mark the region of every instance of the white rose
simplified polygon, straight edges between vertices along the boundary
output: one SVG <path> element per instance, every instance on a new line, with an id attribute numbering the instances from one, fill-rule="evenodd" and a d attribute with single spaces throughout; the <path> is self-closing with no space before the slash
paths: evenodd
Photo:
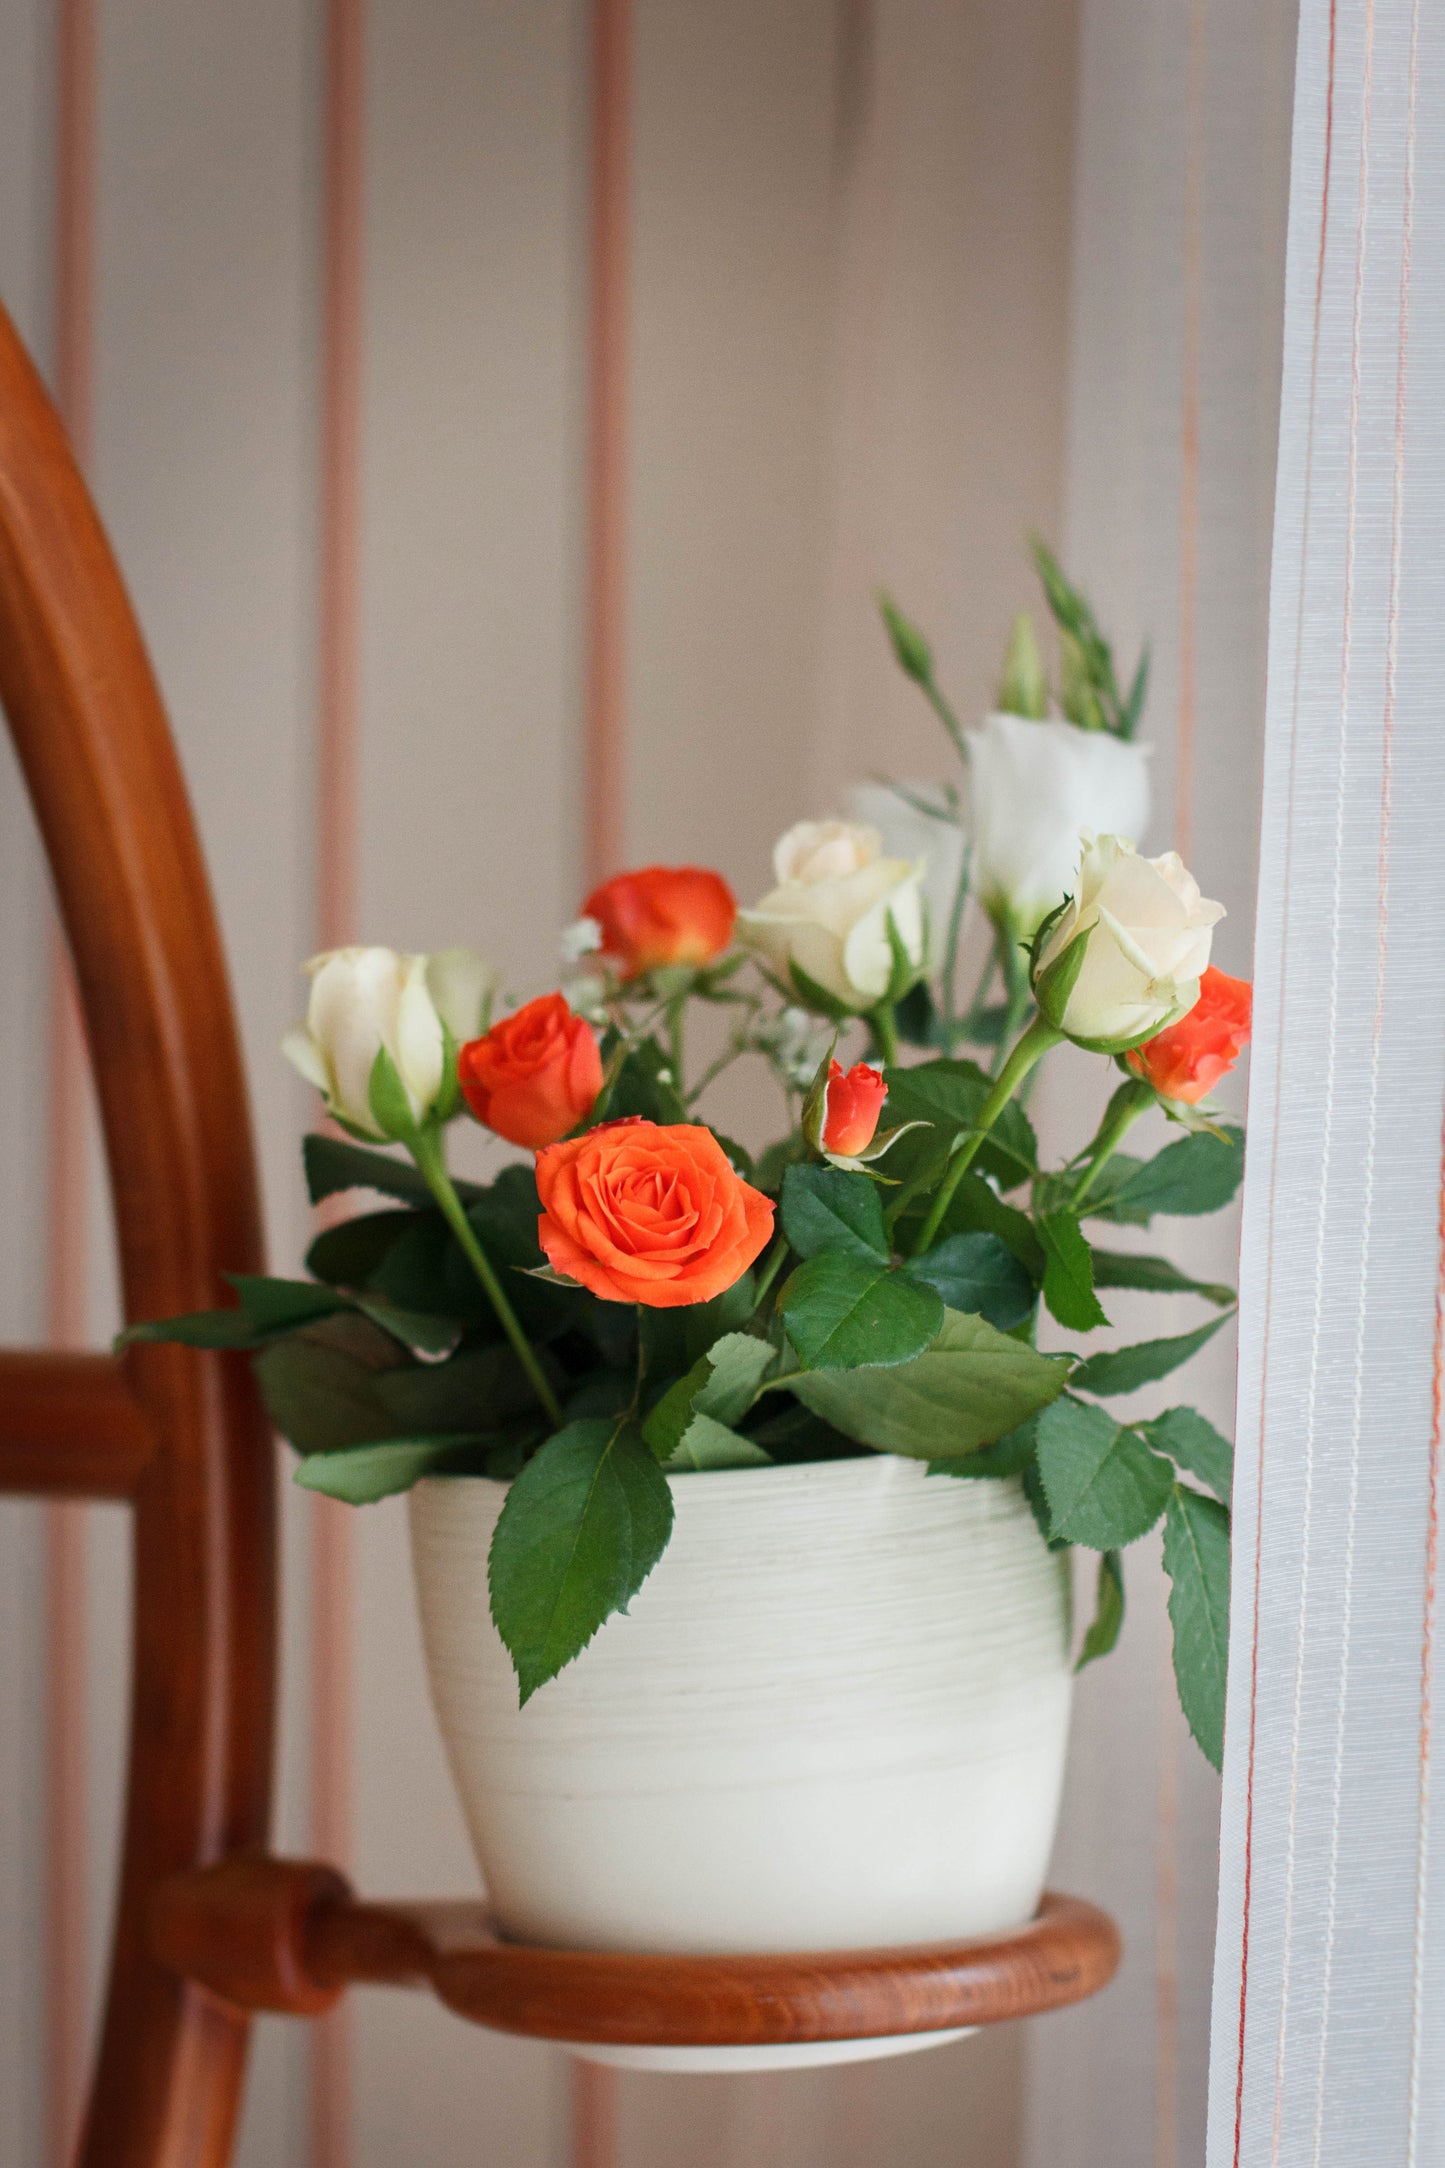
<path id="1" fill-rule="evenodd" d="M 1104 731 L 1086 731 L 1061 720 L 1037 721 L 1006 713 L 993 713 L 979 729 L 966 734 L 969 765 L 969 824 L 973 846 L 973 886 L 992 916 L 1007 912 L 1026 938 L 1074 886 L 1082 831 L 1104 832 L 1138 842 L 1150 815 L 1146 749 Z"/>
<path id="2" fill-rule="evenodd" d="M 880 831 L 883 850 L 891 856 L 925 863 L 921 889 L 927 905 L 931 960 L 940 958 L 961 872 L 965 842 L 963 831 L 937 784 L 910 784 L 901 788 L 877 782 L 855 785 L 848 794 L 853 811 Z"/>
<path id="3" fill-rule="evenodd" d="M 306 1024 L 286 1034 L 281 1049 L 299 1072 L 322 1092 L 332 1113 L 373 1137 L 383 1134 L 370 1109 L 370 1079 L 378 1051 L 385 1046 L 397 1069 L 414 1117 L 420 1121 L 435 1104 L 444 1079 L 444 1025 L 459 1044 L 478 1035 L 494 980 L 489 968 L 471 950 L 451 949 L 430 956 L 400 954 L 388 948 L 349 947 L 319 955 L 304 966 L 312 981 Z"/>
<path id="4" fill-rule="evenodd" d="M 753 908 L 738 913 L 741 937 L 785 977 L 793 964 L 842 1005 L 857 1011 L 873 1007 L 886 993 L 895 967 L 888 931 L 890 917 L 909 960 L 920 969 L 924 959 L 924 918 L 920 892 L 923 863 L 882 857 L 879 831 L 862 823 L 801 822 L 780 839 L 773 856 L 778 885 Z"/>
<path id="5" fill-rule="evenodd" d="M 1034 984 L 1046 1013 L 1053 1008 L 1041 979 L 1077 937 L 1084 937 L 1082 963 L 1060 1010 L 1047 1019 L 1077 1041 L 1113 1050 L 1141 1042 L 1196 1004 L 1201 975 L 1209 963 L 1213 927 L 1225 914 L 1223 905 L 1202 897 L 1198 884 L 1174 851 L 1146 860 L 1122 837 L 1086 836 L 1073 896 L 1042 944 Z"/>

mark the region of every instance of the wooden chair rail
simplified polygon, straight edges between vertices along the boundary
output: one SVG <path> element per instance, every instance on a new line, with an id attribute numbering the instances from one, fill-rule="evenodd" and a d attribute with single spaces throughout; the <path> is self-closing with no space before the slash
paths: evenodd
<path id="1" fill-rule="evenodd" d="M 1109 1917 L 1080 1899 L 1049 1894 L 1034 1921 L 1019 1929 L 971 1941 L 889 1950 L 710 1957 L 555 1950 L 505 1941 L 481 1902 L 371 1904 L 356 1898 L 329 1867 L 264 1858 L 239 1858 L 169 1880 L 157 1893 L 151 1916 L 153 1948 L 162 1962 L 226 2002 L 245 2009 L 315 2016 L 352 1984 L 427 1985 L 453 2013 L 489 2028 L 559 2041 L 638 2046 L 726 2046 L 875 2037 L 999 2022 L 1062 2007 L 1105 1986 L 1118 1965 L 1120 1941 Z"/>
<path id="2" fill-rule="evenodd" d="M 152 1456 L 155 1439 L 145 1413 L 132 1392 L 123 1362 L 106 1354 L 0 1351 L 0 1493 L 44 1494 L 93 1499 L 130 1499 Z"/>

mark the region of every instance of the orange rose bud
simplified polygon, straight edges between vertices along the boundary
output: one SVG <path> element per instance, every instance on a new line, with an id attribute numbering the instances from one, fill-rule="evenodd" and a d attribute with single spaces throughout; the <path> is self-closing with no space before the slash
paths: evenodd
<path id="1" fill-rule="evenodd" d="M 1165 1097 L 1189 1104 L 1198 1103 L 1234 1066 L 1251 1033 L 1252 985 L 1210 966 L 1201 975 L 1199 1000 L 1187 1014 L 1126 1056 L 1128 1065 Z"/>
<path id="2" fill-rule="evenodd" d="M 605 1300 L 669 1309 L 708 1301 L 733 1286 L 767 1243 L 773 1230 L 774 1203 L 738 1176 L 710 1130 L 697 1124 L 661 1126 L 637 1117 L 602 1124 L 579 1138 L 552 1144 L 537 1154 L 536 1175 L 542 1210 L 538 1225 L 539 1243 L 553 1268 Z"/>
<path id="3" fill-rule="evenodd" d="M 533 999 L 481 1037 L 463 1046 L 458 1053 L 458 1078 L 466 1103 L 479 1122 L 510 1142 L 535 1150 L 564 1136 L 590 1113 L 603 1084 L 603 1067 L 596 1037 L 585 1021 L 573 1014 L 560 992 Z"/>
<path id="4" fill-rule="evenodd" d="M 865 1150 L 873 1139 L 887 1091 L 882 1072 L 859 1062 L 846 1073 L 835 1059 L 830 1064 L 825 1096 L 825 1109 L 821 1142 L 826 1151 L 849 1158 Z"/>
<path id="5" fill-rule="evenodd" d="M 726 881 L 714 871 L 695 867 L 667 868 L 654 866 L 616 875 L 593 892 L 583 906 L 583 915 L 595 920 L 602 929 L 601 953 L 616 965 L 622 979 L 630 979 L 656 967 L 672 965 L 702 966 L 726 949 L 732 938 L 737 912 L 736 900 Z"/>

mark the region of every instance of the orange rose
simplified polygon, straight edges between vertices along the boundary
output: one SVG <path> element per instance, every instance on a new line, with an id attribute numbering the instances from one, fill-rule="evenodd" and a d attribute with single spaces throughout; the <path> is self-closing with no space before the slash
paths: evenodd
<path id="1" fill-rule="evenodd" d="M 601 926 L 601 953 L 616 965 L 622 978 L 630 979 L 656 967 L 679 964 L 701 966 L 722 952 L 731 941 L 737 913 L 736 900 L 727 883 L 714 871 L 695 867 L 667 868 L 655 866 L 617 875 L 600 886 L 584 903 L 583 914 Z"/>
<path id="2" fill-rule="evenodd" d="M 1250 982 L 1229 976 L 1211 965 L 1201 974 L 1199 999 L 1185 1015 L 1152 1039 L 1128 1052 L 1127 1063 L 1136 1073 L 1146 1078 L 1162 1096 L 1190 1104 L 1198 1103 L 1234 1065 L 1251 1034 L 1252 990 Z"/>
<path id="3" fill-rule="evenodd" d="M 458 1078 L 468 1105 L 477 1120 L 508 1141 L 536 1150 L 564 1136 L 590 1113 L 601 1089 L 604 1074 L 597 1040 L 587 1024 L 572 1013 L 562 994 L 554 993 L 530 1001 L 483 1036 L 464 1045 L 458 1053 Z"/>
<path id="4" fill-rule="evenodd" d="M 662 1308 L 707 1302 L 733 1285 L 764 1248 L 773 1230 L 774 1203 L 739 1178 L 710 1130 L 697 1124 L 663 1126 L 636 1117 L 602 1124 L 579 1138 L 557 1143 L 537 1153 L 536 1174 L 540 1201 L 539 1242 L 553 1268 L 603 1299 Z"/>
<path id="5" fill-rule="evenodd" d="M 853 1156 L 864 1151 L 874 1138 L 887 1089 L 881 1071 L 859 1062 L 846 1072 L 836 1060 L 830 1062 L 825 1098 L 821 1144 L 828 1151 L 841 1156 Z"/>

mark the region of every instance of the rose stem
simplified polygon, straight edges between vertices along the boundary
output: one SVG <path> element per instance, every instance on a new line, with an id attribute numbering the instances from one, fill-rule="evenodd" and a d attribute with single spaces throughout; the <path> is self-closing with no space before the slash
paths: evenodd
<path id="1" fill-rule="evenodd" d="M 684 1060 L 684 1019 L 687 994 L 674 995 L 667 1003 L 666 1016 L 674 1088 L 680 1099 L 685 1093 Z"/>
<path id="2" fill-rule="evenodd" d="M 980 1110 L 978 1121 L 952 1159 L 914 1247 L 915 1256 L 931 1248 L 960 1181 L 1018 1086 L 1042 1056 L 1065 1036 L 1043 1018 L 1037 1015 L 1011 1051 Z"/>
<path id="3" fill-rule="evenodd" d="M 753 1315 L 759 1311 L 788 1252 L 789 1244 L 786 1235 L 779 1233 L 762 1268 L 756 1290 Z"/>
<path id="4" fill-rule="evenodd" d="M 1005 981 L 1007 1009 L 996 1055 L 993 1073 L 997 1076 L 1004 1049 L 1021 1029 L 1030 998 L 1029 978 L 1020 952 L 1017 924 L 1006 913 L 997 929 L 998 957 Z"/>
<path id="5" fill-rule="evenodd" d="M 898 1038 L 894 1009 L 892 1003 L 884 1002 L 869 1013 L 869 1021 L 878 1043 L 884 1066 L 896 1066 L 898 1055 Z"/>
<path id="6" fill-rule="evenodd" d="M 472 1229 L 446 1169 L 439 1133 L 434 1126 L 425 1126 L 408 1142 L 413 1159 L 486 1293 L 501 1326 L 540 1403 L 550 1420 L 560 1427 L 563 1422 L 562 1409 L 529 1341 L 522 1329 L 495 1270 Z"/>
<path id="7" fill-rule="evenodd" d="M 956 979 L 963 914 L 971 879 L 971 850 L 966 844 L 961 852 L 960 869 L 950 909 L 942 971 L 943 1014 L 946 1036 L 947 1050 L 951 1053 L 956 1015 Z"/>
<path id="8" fill-rule="evenodd" d="M 1154 1088 L 1142 1079 L 1129 1079 L 1112 1096 L 1099 1130 L 1089 1149 L 1089 1162 L 1073 1192 L 1072 1204 L 1076 1212 L 1098 1175 L 1117 1149 L 1134 1122 L 1156 1101 Z"/>

